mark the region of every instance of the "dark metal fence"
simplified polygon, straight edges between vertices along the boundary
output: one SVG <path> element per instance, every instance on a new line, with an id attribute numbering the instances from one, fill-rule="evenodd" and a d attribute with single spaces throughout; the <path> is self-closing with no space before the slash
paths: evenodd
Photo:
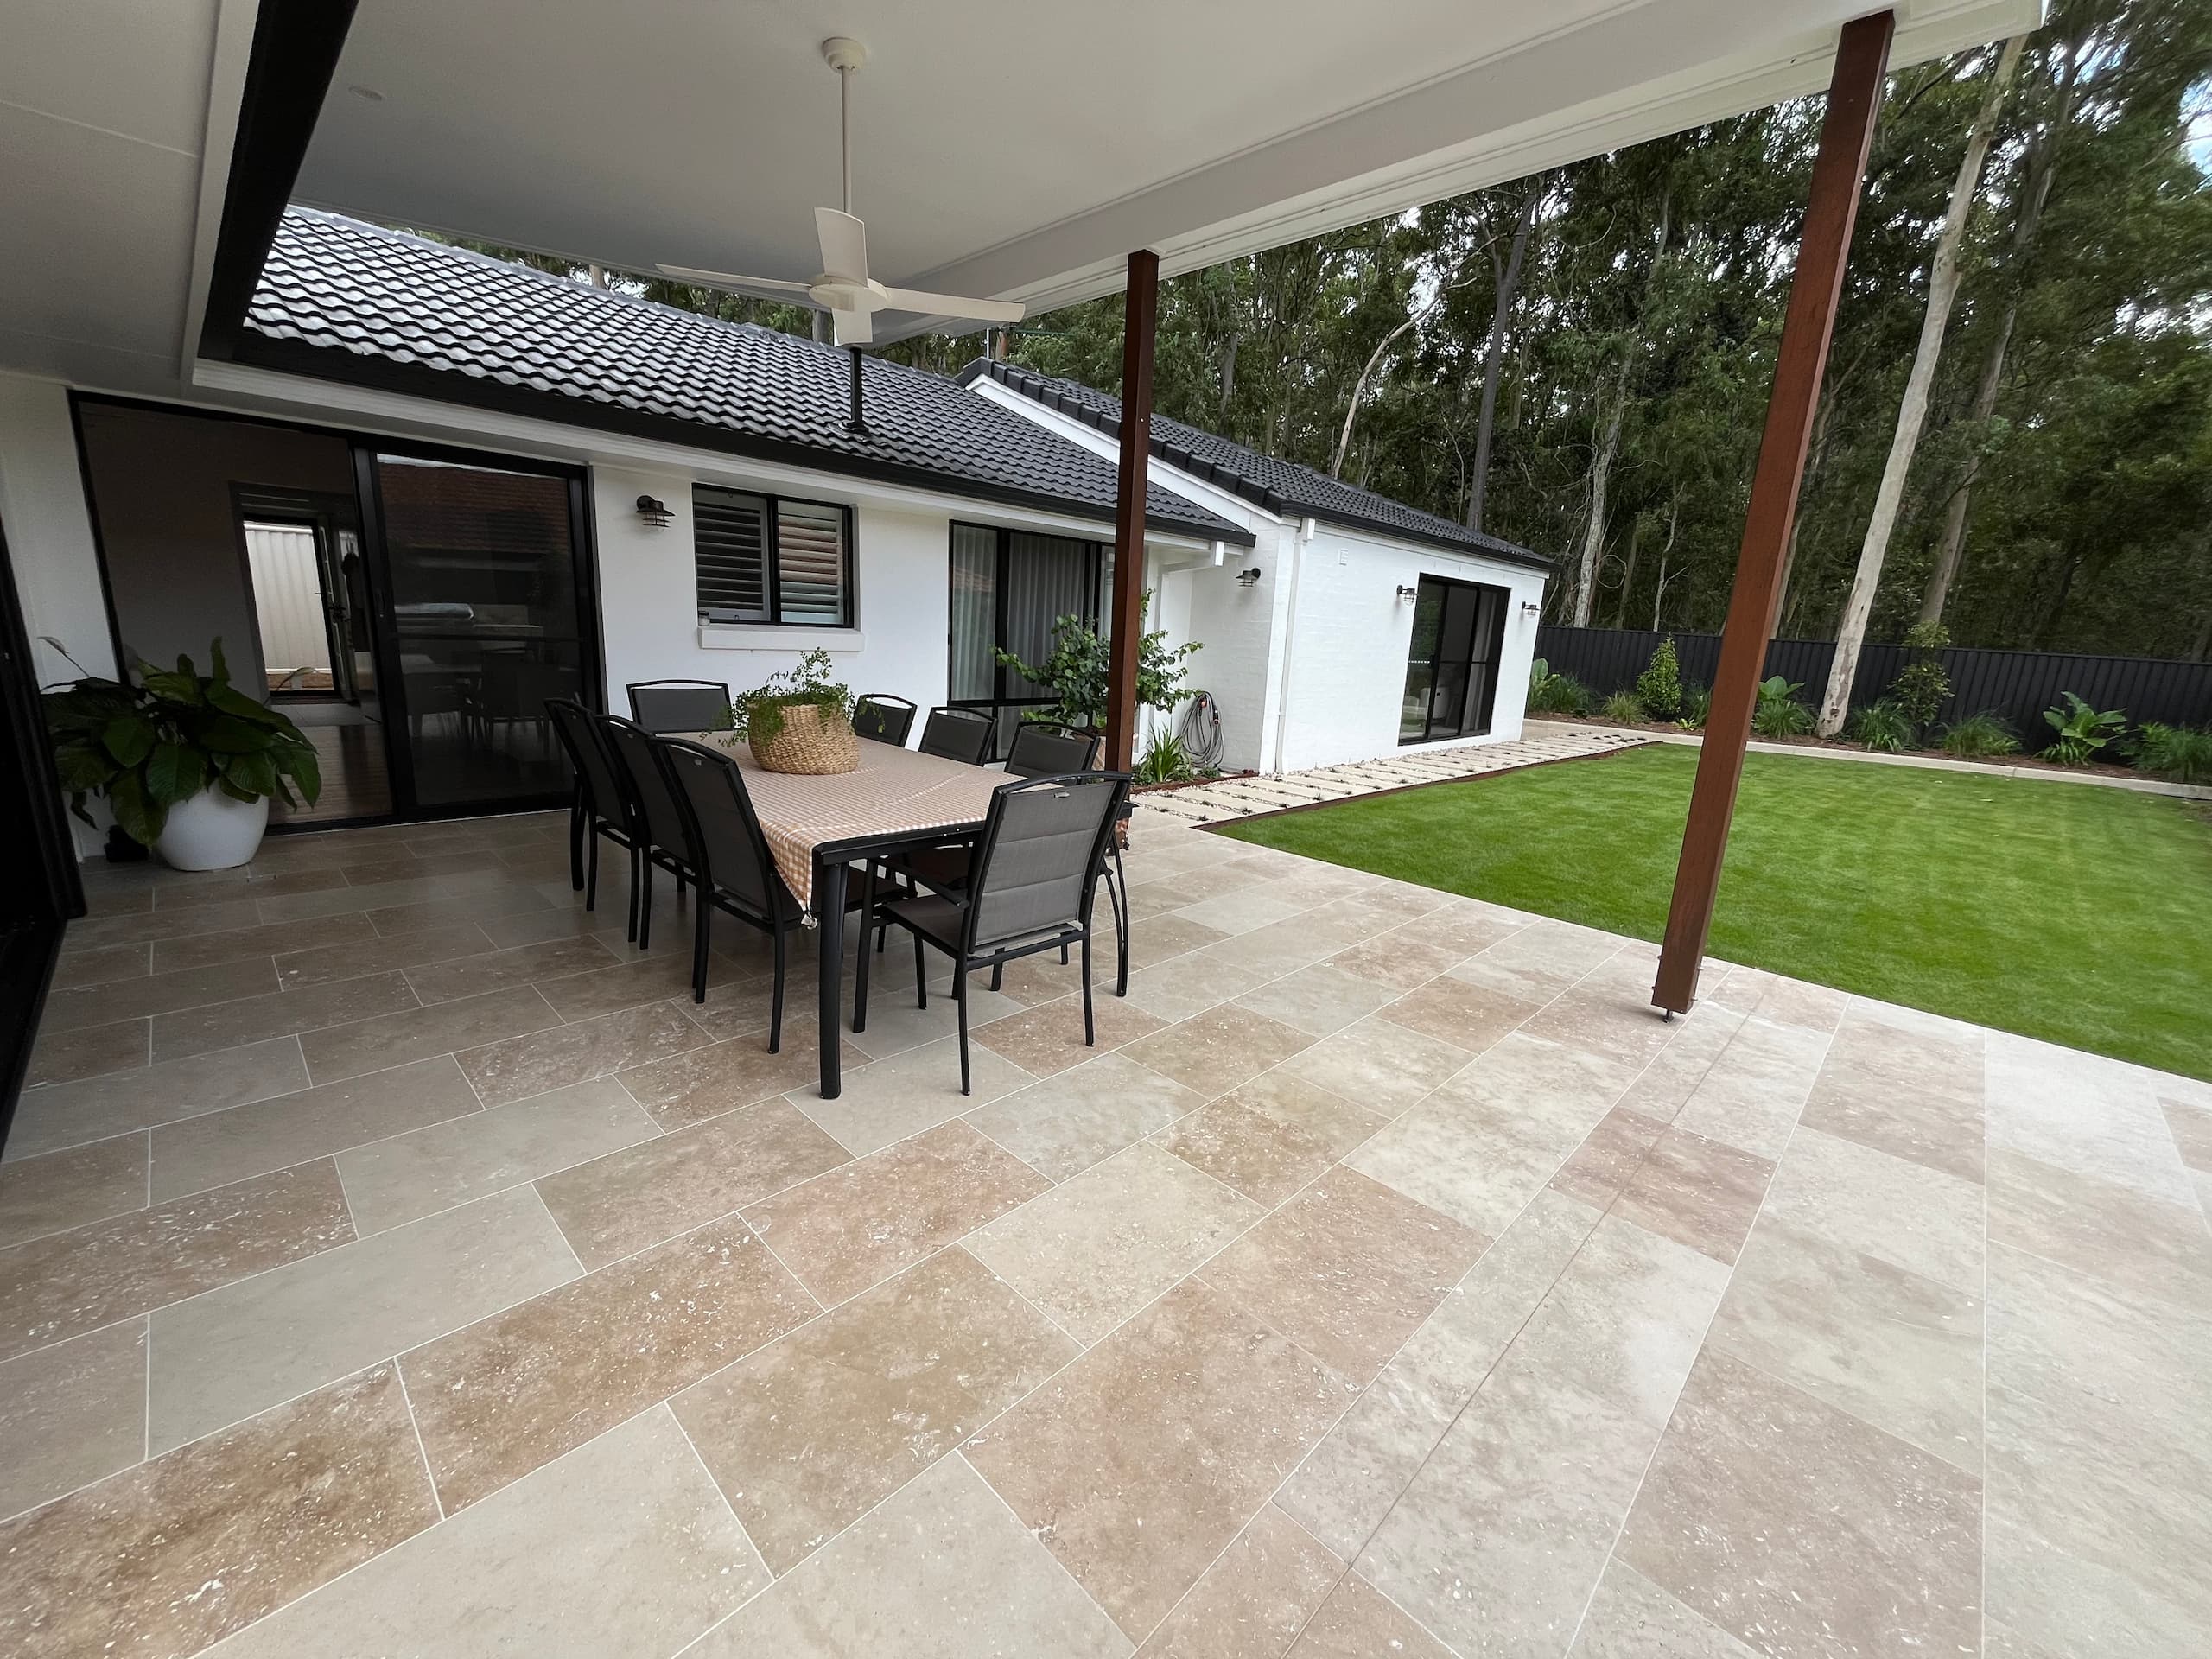
<path id="1" fill-rule="evenodd" d="M 1941 652 L 1955 690 L 1937 718 L 1942 722 L 1986 711 L 2006 720 L 2032 750 L 2050 734 L 2043 713 L 2071 690 L 2101 710 L 2124 709 L 2132 728 L 2151 721 L 2190 726 L 2212 725 L 2212 663 L 2123 657 L 1951 647 Z M 1556 672 L 1572 675 L 1600 696 L 1631 689 L 1665 634 L 1643 630 L 1583 629 L 1546 625 L 1540 630 L 1536 653 Z M 1832 640 L 1774 640 L 1769 645 L 1764 672 L 1803 684 L 1801 700 L 1815 706 L 1825 687 L 1835 645 Z M 1885 695 L 1910 655 L 1901 645 L 1877 644 L 1862 648 L 1850 701 L 1855 708 Z M 1719 634 L 1675 632 L 1683 683 L 1711 685 L 1719 656 Z"/>

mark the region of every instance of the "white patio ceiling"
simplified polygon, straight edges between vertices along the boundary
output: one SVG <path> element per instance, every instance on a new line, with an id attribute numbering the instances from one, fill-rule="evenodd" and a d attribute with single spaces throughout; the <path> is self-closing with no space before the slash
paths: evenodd
<path id="1" fill-rule="evenodd" d="M 811 207 L 837 200 L 837 87 L 817 48 L 829 34 L 856 35 L 872 52 L 855 86 L 855 209 L 866 220 L 877 276 L 911 286 L 1027 300 L 1039 308 L 1117 289 L 1128 250 L 1151 245 L 1173 273 L 1824 86 L 1839 24 L 1871 9 L 1865 0 L 1161 0 L 1040 5 L 1030 0 L 810 0 L 779 4 L 632 0 L 620 5 L 546 8 L 539 0 L 363 0 L 296 194 L 320 205 L 648 271 L 659 262 L 803 278 L 818 266 Z M 1897 61 L 1948 51 L 2032 22 L 2037 0 L 1935 0 L 1901 5 Z"/>
<path id="2" fill-rule="evenodd" d="M 1866 0 L 1123 0 L 1075 6 L 1010 0 L 362 0 L 295 194 L 321 207 L 638 269 L 665 260 L 774 276 L 813 274 L 813 206 L 836 199 L 835 79 L 817 56 L 824 35 L 855 34 L 874 54 L 856 87 L 856 194 L 876 276 L 893 283 L 1026 300 L 1039 309 L 1116 289 L 1128 251 L 1152 245 L 1172 273 L 1818 89 L 1839 28 Z M 188 368 L 255 12 L 252 0 L 0 0 L 0 222 L 10 229 L 0 273 L 0 365 L 97 385 L 156 391 Z M 1902 65 L 2032 25 L 2041 0 L 1904 0 L 1893 62 Z"/>

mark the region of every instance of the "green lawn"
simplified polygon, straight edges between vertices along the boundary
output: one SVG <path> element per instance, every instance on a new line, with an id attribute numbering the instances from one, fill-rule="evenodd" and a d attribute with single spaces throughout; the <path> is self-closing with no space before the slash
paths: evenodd
<path id="1" fill-rule="evenodd" d="M 1749 755 L 1708 949 L 1715 957 L 2196 1077 L 2212 1077 L 2212 810 L 2198 803 L 2112 789 L 1806 758 Z M 1646 939 L 1661 938 L 1697 754 L 1690 747 L 1657 746 L 1237 823 L 1222 832 L 1247 841 Z"/>

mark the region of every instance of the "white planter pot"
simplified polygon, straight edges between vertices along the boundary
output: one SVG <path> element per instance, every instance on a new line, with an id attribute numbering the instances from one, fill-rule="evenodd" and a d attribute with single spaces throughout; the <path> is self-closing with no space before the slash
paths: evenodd
<path id="1" fill-rule="evenodd" d="M 172 868 L 197 871 L 231 868 L 245 863 L 255 855 L 267 825 L 270 802 L 265 797 L 249 804 L 238 801 L 213 786 L 170 809 L 164 830 L 156 841 L 155 849 Z"/>

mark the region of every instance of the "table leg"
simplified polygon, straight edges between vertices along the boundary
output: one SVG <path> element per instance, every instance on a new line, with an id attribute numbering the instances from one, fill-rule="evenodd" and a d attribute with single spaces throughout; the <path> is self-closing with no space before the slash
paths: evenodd
<path id="1" fill-rule="evenodd" d="M 841 1092 L 842 966 L 846 907 L 847 867 L 842 860 L 817 861 L 814 868 L 812 894 L 814 912 L 818 919 L 818 981 L 819 1080 L 821 1098 L 836 1099 Z"/>

